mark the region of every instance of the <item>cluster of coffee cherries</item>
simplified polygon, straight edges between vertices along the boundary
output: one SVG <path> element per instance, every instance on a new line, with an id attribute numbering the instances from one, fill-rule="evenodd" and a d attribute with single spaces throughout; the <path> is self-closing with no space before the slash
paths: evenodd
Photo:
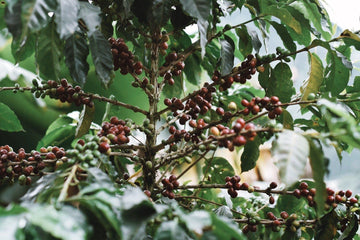
<path id="1" fill-rule="evenodd" d="M 326 203 L 330 206 L 336 207 L 338 203 L 344 203 L 349 205 L 353 205 L 358 203 L 358 199 L 354 197 L 350 197 L 352 196 L 352 191 L 350 190 L 345 191 L 341 190 L 335 193 L 335 191 L 329 188 L 326 189 L 327 193 L 327 196 Z"/>
<path id="2" fill-rule="evenodd" d="M 79 139 L 75 145 L 73 149 L 68 150 L 67 153 L 68 161 L 70 164 L 79 163 L 85 168 L 92 166 L 96 166 L 101 155 L 101 153 L 107 153 L 111 150 L 109 144 L 108 139 L 102 139 L 97 136 L 90 135 L 86 135 L 83 139 Z"/>
<path id="3" fill-rule="evenodd" d="M 19 183 L 23 185 L 31 183 L 31 176 L 36 175 L 42 175 L 42 170 L 47 166 L 45 161 L 54 160 L 50 163 L 56 163 L 56 159 L 64 159 L 66 154 L 63 148 L 55 147 L 41 148 L 39 152 L 34 150 L 30 153 L 26 153 L 24 149 L 20 148 L 16 154 L 10 146 L 6 145 L 0 147 L 0 178 L 1 182 L 12 182 L 16 179 L 18 179 Z"/>
<path id="4" fill-rule="evenodd" d="M 267 187 L 269 198 L 269 204 L 273 204 L 275 203 L 275 199 L 274 198 L 271 194 L 271 190 L 277 188 L 277 183 L 275 182 L 271 182 L 269 185 L 268 189 Z"/>
<path id="5" fill-rule="evenodd" d="M 243 189 L 243 184 L 240 184 L 240 180 L 241 180 L 239 176 L 236 175 L 232 177 L 227 176 L 225 179 L 226 183 L 226 187 L 229 189 L 227 191 L 229 195 L 233 198 L 236 198 L 238 195 L 237 190 L 246 190 L 248 189 Z M 245 186 L 244 187 L 249 187 L 247 186 L 249 185 Z"/>
<path id="6" fill-rule="evenodd" d="M 253 98 L 250 102 L 245 99 L 242 99 L 241 104 L 246 108 L 241 112 L 245 115 L 249 115 L 247 114 L 251 113 L 255 115 L 260 112 L 261 112 L 263 108 L 264 108 L 269 111 L 267 116 L 271 119 L 275 119 L 278 115 L 281 115 L 283 110 L 282 109 L 279 105 L 281 104 L 278 97 L 277 96 L 273 96 L 270 98 L 266 96 L 262 98 L 259 97 Z"/>
<path id="7" fill-rule="evenodd" d="M 162 68 L 160 68 L 160 72 L 164 67 L 166 67 L 170 66 L 173 62 L 176 62 L 169 70 L 161 74 L 161 78 L 162 76 L 166 82 L 170 85 L 174 85 L 175 81 L 174 82 L 173 76 L 177 76 L 181 75 L 182 72 L 185 67 L 185 63 L 181 60 L 179 61 L 178 62 L 179 58 L 176 52 L 170 52 L 165 58 L 165 63 L 164 63 Z"/>
<path id="8" fill-rule="evenodd" d="M 257 59 L 251 54 L 249 54 L 245 60 L 241 63 L 241 66 L 233 68 L 235 69 L 231 72 L 236 73 L 223 79 L 222 79 L 221 75 L 219 71 L 215 71 L 212 77 L 212 79 L 216 84 L 220 84 L 219 89 L 220 91 L 224 91 L 231 87 L 234 82 L 239 82 L 237 83 L 245 84 L 248 79 L 251 79 L 252 75 L 256 74 Z"/>
<path id="9" fill-rule="evenodd" d="M 175 195 L 173 192 L 173 190 L 178 188 L 179 186 L 179 182 L 177 181 L 177 177 L 174 175 L 170 175 L 169 178 L 165 178 L 161 181 L 165 189 L 162 191 L 162 195 L 165 197 L 168 197 L 170 199 L 174 199 Z"/>
<path id="10" fill-rule="evenodd" d="M 293 191 L 293 195 L 297 198 L 299 198 L 303 197 L 307 199 L 309 206 L 315 206 L 315 204 L 314 197 L 316 193 L 316 189 L 314 188 L 308 189 L 308 184 L 305 182 L 301 182 L 298 187 L 298 188 Z"/>
<path id="11" fill-rule="evenodd" d="M 218 136 L 231 135 L 236 133 L 236 135 L 231 138 L 227 138 L 219 139 L 219 146 L 228 148 L 231 151 L 233 151 L 235 146 L 241 146 L 245 145 L 248 141 L 253 141 L 257 134 L 254 130 L 256 126 L 252 123 L 248 123 L 246 124 L 245 120 L 242 118 L 238 118 L 235 122 L 231 129 L 228 127 L 226 127 L 221 124 L 219 124 L 210 128 L 210 132 L 213 136 L 217 137 Z M 241 132 L 242 130 L 246 130 L 245 131 L 242 135 Z"/>
<path id="12" fill-rule="evenodd" d="M 185 102 L 185 106 L 181 99 L 174 98 L 170 99 L 168 98 L 164 99 L 164 104 L 169 107 L 172 112 L 174 117 L 179 115 L 178 110 L 184 110 L 188 112 L 181 114 L 179 122 L 184 126 L 188 120 L 193 119 L 197 119 L 199 114 L 204 115 L 211 109 L 212 93 L 216 91 L 214 87 L 206 83 L 197 93 L 197 94 Z"/>
<path id="13" fill-rule="evenodd" d="M 103 122 L 102 125 L 102 129 L 98 134 L 99 137 L 105 136 L 109 139 L 112 144 L 124 144 L 129 142 L 129 137 L 131 130 L 126 124 L 126 121 L 122 120 L 119 120 L 116 116 L 112 116 L 114 117 L 111 117 L 109 122 Z"/>
<path id="14" fill-rule="evenodd" d="M 60 84 L 53 80 L 49 80 L 45 82 L 44 81 L 42 86 L 39 86 L 37 81 L 34 78 L 33 83 L 34 87 L 30 90 L 35 93 L 35 97 L 39 98 L 40 97 L 45 98 L 43 97 L 48 96 L 51 98 L 58 99 L 62 102 L 74 103 L 77 106 L 84 104 L 92 108 L 94 104 L 90 98 L 83 95 L 83 91 L 79 85 L 74 87 L 64 78 L 60 80 Z"/>
<path id="15" fill-rule="evenodd" d="M 113 58 L 114 69 L 115 71 L 119 69 L 121 74 L 125 75 L 129 73 L 134 73 L 138 75 L 142 74 L 143 67 L 142 63 L 139 61 L 135 62 L 135 58 L 133 54 L 129 49 L 125 42 L 122 38 L 120 38 L 116 39 L 112 37 L 108 39 L 108 40 L 111 45 L 111 50 Z"/>

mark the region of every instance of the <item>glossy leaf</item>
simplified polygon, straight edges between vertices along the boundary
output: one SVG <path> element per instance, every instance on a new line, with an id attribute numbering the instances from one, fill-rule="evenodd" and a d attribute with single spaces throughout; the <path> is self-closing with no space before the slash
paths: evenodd
<path id="1" fill-rule="evenodd" d="M 249 34 L 251 38 L 251 43 L 253 47 L 257 54 L 258 52 L 259 54 L 260 49 L 262 45 L 262 44 L 259 38 L 257 33 L 255 32 L 257 31 L 249 31 Z"/>
<path id="2" fill-rule="evenodd" d="M 280 178 L 285 184 L 290 185 L 297 181 L 302 174 L 304 173 L 304 169 L 309 155 L 309 145 L 305 137 L 297 133 L 292 131 L 287 130 L 279 133 L 277 141 L 273 141 L 272 154 L 274 159 L 279 169 Z"/>
<path id="3" fill-rule="evenodd" d="M 357 232 L 359 227 L 358 221 L 358 217 L 354 214 L 351 218 L 350 221 L 347 226 L 345 230 L 338 239 L 339 240 L 349 240 L 353 239 Z"/>
<path id="4" fill-rule="evenodd" d="M 56 31 L 56 27 L 54 22 L 50 22 L 48 26 L 41 31 L 38 40 L 37 39 L 36 60 L 40 71 L 43 76 L 47 79 L 59 79 L 59 75 L 61 70 L 60 61 L 62 57 L 62 43 Z"/>
<path id="5" fill-rule="evenodd" d="M 193 239 L 189 237 L 185 231 L 179 224 L 177 221 L 164 221 L 166 222 L 162 222 L 159 228 L 158 228 L 154 239 L 157 240 L 188 240 Z"/>
<path id="6" fill-rule="evenodd" d="M 257 135 L 253 141 L 249 141 L 245 144 L 243 154 L 242 152 L 241 159 L 241 171 L 244 172 L 248 171 L 254 168 L 258 159 L 260 154 L 259 147 L 261 143 L 261 140 Z"/>
<path id="7" fill-rule="evenodd" d="M 211 2 L 212 1 L 204 0 L 180 0 L 180 4 L 181 3 L 184 10 L 185 11 L 191 16 L 198 19 L 198 20 L 207 21 L 208 18 L 210 14 Z"/>
<path id="8" fill-rule="evenodd" d="M 279 36 L 283 42 L 284 46 L 291 52 L 295 52 L 296 50 L 296 44 L 295 44 L 293 39 L 289 33 L 286 27 L 274 21 L 270 21 L 270 23 L 274 28 Z"/>
<path id="9" fill-rule="evenodd" d="M 263 10 L 263 14 L 274 16 L 278 18 L 285 24 L 292 28 L 296 33 L 301 34 L 301 28 L 300 24 L 291 14 L 286 8 L 279 8 L 275 6 L 271 5 L 273 6 L 269 6 L 264 9 Z"/>
<path id="10" fill-rule="evenodd" d="M 16 115 L 8 106 L 3 103 L 0 102 L 0 130 L 11 132 L 17 132 L 22 131 L 24 130 L 19 120 Z"/>
<path id="11" fill-rule="evenodd" d="M 77 31 L 66 40 L 65 45 L 64 53 L 65 57 L 65 62 L 67 66 L 74 81 L 78 83 L 83 86 L 87 79 L 87 74 L 89 70 L 89 65 L 87 62 L 87 57 L 89 53 L 89 50 L 86 39 L 83 33 Z"/>
<path id="12" fill-rule="evenodd" d="M 100 25 L 101 23 L 101 19 L 100 15 L 101 11 L 100 12 L 100 7 L 94 5 L 87 2 L 85 2 L 81 1 L 80 3 L 79 1 L 80 6 L 80 10 L 78 14 L 78 18 L 82 20 L 86 25 L 84 26 L 88 32 L 89 37 L 99 30 Z"/>
<path id="13" fill-rule="evenodd" d="M 226 176 L 232 176 L 235 174 L 233 168 L 226 158 L 219 157 L 215 157 L 206 161 L 209 163 L 207 164 L 203 167 L 203 173 L 208 173 L 214 183 L 222 183 L 224 180 Z"/>
<path id="14" fill-rule="evenodd" d="M 279 122 L 281 122 L 283 126 L 284 130 L 285 129 L 293 130 L 294 128 L 294 120 L 292 116 L 289 111 L 288 111 L 285 109 L 283 109 L 283 111 L 281 115 L 279 117 Z"/>
<path id="15" fill-rule="evenodd" d="M 89 130 L 94 117 L 95 111 L 95 107 L 90 107 L 86 105 L 84 105 L 83 109 L 80 114 L 79 121 L 77 124 L 75 135 L 75 138 L 78 138 L 88 133 Z"/>
<path id="16" fill-rule="evenodd" d="M 92 59 L 95 66 L 95 70 L 97 74 L 98 77 L 105 86 L 108 86 L 113 77 L 113 64 L 112 55 L 110 49 L 110 45 L 103 35 L 99 30 L 96 30 L 89 36 L 90 48 Z"/>
<path id="17" fill-rule="evenodd" d="M 242 233 L 238 227 L 237 225 L 236 225 L 230 220 L 224 217 L 219 217 L 214 214 L 211 214 L 212 224 L 212 229 L 211 233 L 215 236 L 215 239 L 229 240 L 236 239 L 242 240 L 243 239 L 247 239 Z"/>
<path id="18" fill-rule="evenodd" d="M 326 189 L 326 185 L 324 181 L 326 167 L 325 165 L 325 161 L 323 151 L 319 142 L 314 140 L 309 139 L 310 153 L 310 164 L 312 171 L 313 178 L 315 182 L 316 194 L 314 199 L 316 203 L 316 207 L 317 215 L 321 217 L 324 213 L 325 209 L 325 204 L 327 196 Z"/>
<path id="19" fill-rule="evenodd" d="M 238 44 L 239 49 L 243 56 L 247 56 L 247 55 L 252 53 L 253 46 L 252 45 L 252 39 L 248 32 L 248 31 L 245 25 L 243 25 L 238 28 L 236 28 L 236 33 L 239 38 L 239 42 Z"/>
<path id="20" fill-rule="evenodd" d="M 74 34 L 78 27 L 78 14 L 80 7 L 80 6 L 78 1 L 66 0 L 60 0 L 62 1 L 58 1 L 58 6 L 55 12 L 55 18 L 57 29 L 58 34 L 59 34 L 61 39 L 66 39 L 72 35 Z"/>
<path id="21" fill-rule="evenodd" d="M 204 58 L 206 50 L 205 51 L 205 47 L 207 43 L 207 31 L 209 24 L 206 20 L 198 20 L 197 23 L 199 33 L 200 41 L 201 53 L 201 57 Z"/>
<path id="22" fill-rule="evenodd" d="M 321 240 L 334 239 L 335 236 L 337 232 L 337 226 L 338 216 L 336 212 L 336 211 L 333 210 L 322 217 L 316 226 L 315 236 L 315 240 Z"/>
<path id="23" fill-rule="evenodd" d="M 192 84 L 196 86 L 200 84 L 201 80 L 202 71 L 201 66 L 201 59 L 199 55 L 194 54 L 190 56 L 184 61 L 186 68 L 185 66 L 184 72 L 186 76 L 186 80 L 190 82 Z"/>
<path id="24" fill-rule="evenodd" d="M 27 219 L 31 224 L 40 228 L 44 231 L 50 234 L 58 239 L 86 239 L 90 234 L 90 227 L 84 215 L 77 209 L 73 207 L 68 206 L 64 206 L 59 210 L 55 209 L 55 207 L 51 205 L 45 206 L 31 206 L 29 214 L 27 215 Z"/>
<path id="25" fill-rule="evenodd" d="M 296 9 L 302 13 L 314 26 L 323 36 L 327 41 L 331 38 L 331 34 L 324 30 L 323 31 L 322 22 L 322 18 L 321 14 L 318 9 L 318 8 L 315 3 L 308 1 L 295 1 L 290 4 L 290 6 Z"/>
<path id="26" fill-rule="evenodd" d="M 357 50 L 360 50 L 360 37 L 349 30 L 347 29 L 341 33 L 340 38 L 344 41 L 346 45 L 354 46 Z"/>
<path id="27" fill-rule="evenodd" d="M 268 82 L 267 89 L 265 86 L 266 95 L 269 96 L 278 96 L 281 102 L 290 102 L 292 96 L 295 92 L 295 90 L 293 86 L 292 76 L 292 72 L 288 64 L 284 63 L 278 63 L 275 67 L 271 72 L 271 76 Z"/>
<path id="28" fill-rule="evenodd" d="M 312 28 L 310 25 L 309 20 L 305 18 L 303 14 L 296 9 L 289 6 L 287 6 L 287 9 L 296 20 L 300 23 L 301 29 L 301 34 L 296 33 L 292 28 L 287 27 L 288 30 L 290 35 L 291 35 L 293 40 L 298 42 L 300 44 L 307 46 L 311 43 L 311 32 Z"/>
<path id="29" fill-rule="evenodd" d="M 69 144 L 72 139 L 74 139 L 75 134 L 76 126 L 71 125 L 67 125 L 61 128 L 58 128 L 46 135 L 40 140 L 37 146 L 37 149 L 40 149 L 41 147 L 52 146 L 65 146 L 63 145 L 67 143 Z"/>
<path id="30" fill-rule="evenodd" d="M 152 24 L 150 24 L 150 27 L 156 27 L 165 25 L 169 18 L 170 18 L 170 14 L 171 2 L 167 0 L 157 0 L 153 1 L 152 9 L 152 13 L 150 16 L 150 20 Z"/>
<path id="31" fill-rule="evenodd" d="M 232 39 L 226 35 L 224 35 L 224 39 L 220 40 L 221 48 L 221 73 L 223 76 L 228 75 L 232 71 L 234 63 L 234 57 L 235 45 Z"/>
<path id="32" fill-rule="evenodd" d="M 345 89 L 347 85 L 349 80 L 350 72 L 348 67 L 352 67 L 351 63 L 350 63 L 338 52 L 334 50 L 330 47 L 329 43 L 318 40 L 314 40 L 310 46 L 321 46 L 328 50 L 326 58 L 328 66 L 327 64 L 324 71 L 325 77 L 324 81 L 325 81 L 326 90 L 331 92 L 332 96 L 336 96 L 340 93 Z"/>
<path id="33" fill-rule="evenodd" d="M 309 79 L 304 83 L 301 89 L 301 91 L 303 94 L 301 100 L 301 101 L 305 101 L 308 100 L 308 97 L 310 93 L 312 93 L 317 94 L 322 83 L 324 78 L 324 69 L 321 61 L 319 57 L 314 53 L 309 53 L 310 57 L 311 64 L 310 73 Z"/>
<path id="34" fill-rule="evenodd" d="M 48 13 L 53 12 L 55 11 L 57 7 L 58 1 L 48 0 L 30 0 L 28 1 L 21 1 L 23 2 L 22 6 L 23 34 L 27 34 L 28 32 L 32 32 L 37 31 L 44 27 L 48 22 L 50 18 L 50 17 Z"/>

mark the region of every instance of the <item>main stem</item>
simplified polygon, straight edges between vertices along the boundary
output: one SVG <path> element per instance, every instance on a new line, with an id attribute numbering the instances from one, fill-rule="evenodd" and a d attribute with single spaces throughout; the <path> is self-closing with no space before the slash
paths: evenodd
<path id="1" fill-rule="evenodd" d="M 155 164 L 155 159 L 156 151 L 154 151 L 154 147 L 156 144 L 156 140 L 157 136 L 156 131 L 157 111 L 157 107 L 160 93 L 159 92 L 158 81 L 157 81 L 159 74 L 158 70 L 159 68 L 159 45 L 161 37 L 160 34 L 160 30 L 155 30 L 152 35 L 151 54 L 151 67 L 149 76 L 150 78 L 150 83 L 153 87 L 150 94 L 148 95 L 149 105 L 149 112 L 148 117 L 150 124 L 148 125 L 153 127 L 149 129 L 150 133 L 146 134 L 146 138 L 145 155 L 143 166 L 144 180 L 144 188 L 152 191 L 154 187 L 156 178 L 156 172 L 154 167 L 156 163 Z"/>

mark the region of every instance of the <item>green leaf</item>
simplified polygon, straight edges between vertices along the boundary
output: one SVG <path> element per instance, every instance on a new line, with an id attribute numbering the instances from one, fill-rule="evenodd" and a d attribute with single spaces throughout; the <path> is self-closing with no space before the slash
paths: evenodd
<path id="1" fill-rule="evenodd" d="M 291 114 L 285 109 L 283 109 L 283 111 L 281 115 L 279 117 L 279 122 L 282 123 L 284 129 L 286 129 L 293 130 L 294 128 L 294 121 Z"/>
<path id="2" fill-rule="evenodd" d="M 211 5 L 211 1 L 205 0 L 180 0 L 180 2 L 182 5 L 183 10 L 187 12 L 191 16 L 198 19 L 198 20 L 207 21 L 210 14 Z"/>
<path id="3" fill-rule="evenodd" d="M 203 210 L 198 210 L 200 211 L 194 211 L 188 214 L 185 214 L 181 216 L 181 220 L 184 221 L 184 222 L 189 230 L 197 234 L 202 235 L 204 229 L 205 229 L 211 226 L 212 225 L 212 221 L 210 215 L 210 213 Z"/>
<path id="4" fill-rule="evenodd" d="M 48 128 L 45 134 L 46 135 L 47 135 L 52 131 L 56 129 L 70 124 L 73 123 L 74 119 L 66 115 L 63 115 L 58 118 L 53 122 L 51 124 Z"/>
<path id="5" fill-rule="evenodd" d="M 58 239 L 87 239 L 91 229 L 84 215 L 77 209 L 73 207 L 68 206 L 64 206 L 59 210 L 55 209 L 53 205 L 42 206 L 38 206 L 34 205 L 36 206 L 31 206 L 27 215 L 27 219 L 29 223 L 38 227 L 47 232 Z"/>
<path id="6" fill-rule="evenodd" d="M 315 234 L 315 240 L 325 240 L 332 239 L 336 236 L 337 230 L 338 215 L 337 215 L 336 211 L 333 210 L 325 215 L 317 222 Z"/>
<path id="7" fill-rule="evenodd" d="M 22 33 L 21 11 L 22 2 L 23 1 L 19 0 L 17 0 L 12 6 L 8 6 L 11 4 L 8 4 L 5 10 L 4 19 L 4 20 L 9 31 L 12 35 L 14 40 L 15 39 L 19 39 Z"/>
<path id="8" fill-rule="evenodd" d="M 91 53 L 96 72 L 98 77 L 105 86 L 108 86 L 113 77 L 113 64 L 112 55 L 110 50 L 110 46 L 109 42 L 105 39 L 102 33 L 98 30 L 96 30 L 89 36 L 90 46 Z"/>
<path id="9" fill-rule="evenodd" d="M 326 185 L 324 181 L 326 167 L 325 165 L 325 161 L 323 151 L 319 142 L 315 140 L 309 139 L 308 138 L 310 149 L 310 166 L 311 164 L 313 178 L 315 182 L 316 194 L 314 199 L 316 203 L 316 206 L 317 216 L 321 216 L 324 214 L 325 208 L 325 204 L 327 196 L 326 189 Z"/>
<path id="10" fill-rule="evenodd" d="M 70 143 L 72 139 L 74 139 L 75 134 L 76 126 L 70 125 L 68 125 L 61 128 L 58 128 L 43 137 L 39 142 L 37 146 L 38 151 L 41 147 L 52 146 L 56 145 L 57 146 L 62 146 L 67 143 Z"/>
<path id="11" fill-rule="evenodd" d="M 293 40 L 298 42 L 300 44 L 307 46 L 310 44 L 311 40 L 311 35 L 310 30 L 311 32 L 312 28 L 310 25 L 309 20 L 305 18 L 303 14 L 296 9 L 292 7 L 288 6 L 286 6 L 286 8 L 296 20 L 300 23 L 301 29 L 301 34 L 296 33 L 292 28 L 287 27 L 288 30 L 290 35 L 291 35 Z"/>
<path id="12" fill-rule="evenodd" d="M 354 46 L 357 50 L 360 50 L 360 37 L 352 32 L 350 30 L 346 29 L 341 34 L 339 38 L 343 40 L 346 45 Z"/>
<path id="13" fill-rule="evenodd" d="M 183 70 L 186 76 L 186 80 L 192 84 L 196 86 L 200 85 L 202 72 L 201 65 L 201 59 L 199 55 L 197 54 L 193 54 L 186 58 L 185 62 L 185 69 Z"/>
<path id="14" fill-rule="evenodd" d="M 241 156 L 241 171 L 244 172 L 248 171 L 254 168 L 258 159 L 260 154 L 259 149 L 259 147 L 261 143 L 261 140 L 257 135 L 253 141 L 248 141 L 244 147 L 244 151 Z"/>
<path id="15" fill-rule="evenodd" d="M 66 0 L 60 0 L 62 1 L 58 1 L 58 6 L 55 12 L 55 19 L 57 27 L 57 31 L 60 36 L 61 39 L 66 39 L 72 35 L 74 34 L 78 27 L 78 14 L 80 7 L 79 3 L 78 1 Z"/>
<path id="16" fill-rule="evenodd" d="M 326 67 L 324 72 L 325 76 L 325 82 L 326 90 L 331 92 L 332 96 L 336 96 L 343 91 L 346 87 L 348 83 L 350 74 L 349 67 L 352 65 L 340 53 L 334 50 L 330 47 L 329 43 L 318 40 L 314 40 L 310 46 L 321 46 L 327 49 L 328 51 L 326 59 L 328 64 Z"/>
<path id="17" fill-rule="evenodd" d="M 174 78 L 175 84 L 173 85 L 166 84 L 163 89 L 162 93 L 165 97 L 170 98 L 175 97 L 180 98 L 183 93 L 181 90 L 184 89 L 184 82 L 182 76 L 180 76 Z"/>
<path id="18" fill-rule="evenodd" d="M 171 2 L 167 0 L 155 0 L 153 2 L 151 14 L 149 19 L 152 24 L 150 24 L 150 27 L 155 28 L 162 26 L 166 24 L 170 17 L 170 10 L 172 6 Z"/>
<path id="19" fill-rule="evenodd" d="M 296 33 L 301 34 L 301 26 L 299 22 L 295 19 L 287 9 L 283 8 L 279 8 L 275 6 L 271 5 L 263 9 L 263 14 L 274 16 L 278 18 L 282 21 L 283 24 L 285 24 L 293 29 Z"/>
<path id="20" fill-rule="evenodd" d="M 348 111 L 342 104 L 330 102 L 329 100 L 323 99 L 318 100 L 318 104 L 322 117 L 325 121 L 328 128 L 332 136 L 339 141 L 347 144 L 352 147 L 360 148 L 360 134 L 359 136 L 360 128 L 355 120 Z"/>
<path id="21" fill-rule="evenodd" d="M 19 120 L 15 114 L 8 106 L 3 103 L 0 102 L 0 129 L 4 131 L 13 132 L 15 132 L 24 131 L 24 130 Z"/>
<path id="22" fill-rule="evenodd" d="M 219 183 L 223 182 L 226 176 L 233 176 L 234 174 L 234 170 L 230 163 L 229 163 L 227 159 L 220 157 L 214 157 L 214 158 L 207 160 L 207 164 L 204 165 L 203 169 L 203 173 L 208 173 L 214 183 Z"/>
<path id="23" fill-rule="evenodd" d="M 324 69 L 322 63 L 320 59 L 315 53 L 309 53 L 311 64 L 310 75 L 308 80 L 304 83 L 301 89 L 302 94 L 301 101 L 305 101 L 308 100 L 309 93 L 313 93 L 317 94 L 322 83 L 324 78 Z"/>
<path id="24" fill-rule="evenodd" d="M 201 57 L 204 58 L 206 50 L 205 51 L 205 47 L 208 41 L 207 38 L 207 30 L 209 25 L 208 21 L 204 20 L 198 20 L 197 23 L 199 33 L 200 43 L 201 53 Z"/>
<path id="25" fill-rule="evenodd" d="M 246 56 L 252 53 L 253 47 L 252 43 L 252 39 L 248 32 L 247 27 L 244 25 L 241 26 L 235 30 L 237 35 L 239 38 L 239 44 L 238 42 L 239 51 L 243 54 L 241 55 Z"/>
<path id="26" fill-rule="evenodd" d="M 295 52 L 296 50 L 296 45 L 293 40 L 293 39 L 289 33 L 287 29 L 287 28 L 280 24 L 274 21 L 270 21 L 270 23 L 274 28 L 283 42 L 284 46 L 291 52 Z"/>
<path id="27" fill-rule="evenodd" d="M 86 25 L 86 29 L 88 32 L 88 36 L 92 35 L 99 30 L 101 23 L 101 16 L 100 18 L 101 11 L 100 7 L 94 5 L 87 2 L 85 2 L 81 1 L 80 3 L 79 1 L 80 6 L 80 10 L 78 14 L 78 19 L 80 19 L 84 21 Z"/>
<path id="28" fill-rule="evenodd" d="M 185 231 L 177 221 L 173 220 L 174 221 L 168 221 L 162 222 L 160 226 L 157 230 L 154 239 L 157 240 L 188 240 L 193 239 L 189 237 Z"/>
<path id="29" fill-rule="evenodd" d="M 90 107 L 86 105 L 84 105 L 83 109 L 80 114 L 79 121 L 77 124 L 76 130 L 75 133 L 75 138 L 79 138 L 84 135 L 88 133 L 89 130 L 95 114 L 95 107 Z"/>
<path id="30" fill-rule="evenodd" d="M 16 205 L 11 205 L 7 208 L 0 208 L 0 239 L 13 240 L 17 240 L 16 233 L 18 229 L 18 225 L 20 221 L 25 221 L 24 216 L 27 211 L 27 209 L 23 207 Z"/>
<path id="31" fill-rule="evenodd" d="M 47 79 L 59 79 L 59 75 L 61 70 L 60 61 L 62 57 L 62 43 L 56 31 L 56 27 L 54 22 L 50 22 L 48 26 L 41 31 L 38 38 L 37 42 L 36 57 L 36 61 L 39 67 L 41 74 Z"/>
<path id="32" fill-rule="evenodd" d="M 84 34 L 78 31 L 71 36 L 66 40 L 65 45 L 64 53 L 65 57 L 65 62 L 67 66 L 74 81 L 78 83 L 83 86 L 87 79 L 87 74 L 89 70 L 89 65 L 87 62 L 87 57 L 89 53 L 89 50 L 86 39 Z"/>
<path id="33" fill-rule="evenodd" d="M 234 224 L 234 222 L 227 218 L 223 217 L 219 217 L 214 214 L 211 214 L 212 225 L 211 226 L 212 230 L 211 233 L 216 236 L 214 237 L 216 238 L 208 238 L 210 239 L 214 239 L 231 240 L 236 239 L 240 240 L 247 239 L 246 236 L 243 235 L 238 226 Z"/>
<path id="34" fill-rule="evenodd" d="M 302 13 L 314 26 L 323 36 L 326 40 L 330 40 L 331 36 L 331 34 L 323 29 L 322 25 L 322 21 L 323 17 L 319 11 L 319 9 L 315 3 L 308 1 L 295 1 L 290 4 L 290 6 L 296 9 Z"/>
<path id="35" fill-rule="evenodd" d="M 339 240 L 349 240 L 353 239 L 353 238 L 356 234 L 359 227 L 358 223 L 358 219 L 356 215 L 354 214 L 353 214 L 345 230 L 338 239 Z"/>
<path id="36" fill-rule="evenodd" d="M 23 36 L 26 36 L 28 32 L 34 32 L 39 30 L 46 26 L 50 18 L 49 13 L 55 11 L 57 7 L 58 1 L 48 0 L 30 0 L 26 1 L 21 1 L 23 2 L 22 7 L 22 12 L 23 32 Z"/>
<path id="37" fill-rule="evenodd" d="M 234 57 L 235 45 L 232 39 L 226 35 L 224 35 L 224 39 L 222 39 L 220 40 L 221 48 L 221 75 L 224 76 L 230 74 L 233 68 L 234 62 Z"/>
<path id="38" fill-rule="evenodd" d="M 278 96 L 281 102 L 290 102 L 292 96 L 295 92 L 295 90 L 293 86 L 293 82 L 291 78 L 292 76 L 292 72 L 288 64 L 284 63 L 278 63 L 275 67 L 271 72 L 271 76 L 268 82 L 267 88 L 265 88 L 266 94 L 268 96 Z"/>
<path id="39" fill-rule="evenodd" d="M 251 43 L 254 49 L 258 54 L 260 50 L 260 49 L 262 45 L 262 44 L 258 36 L 257 32 L 253 31 L 250 31 L 249 34 L 251 38 Z"/>
<path id="40" fill-rule="evenodd" d="M 278 138 L 277 141 L 273 141 L 272 152 L 273 157 L 279 169 L 280 178 L 285 184 L 290 185 L 297 181 L 302 174 L 304 173 L 304 169 L 309 155 L 309 146 L 308 142 L 304 136 L 292 131 L 286 130 L 278 134 Z"/>

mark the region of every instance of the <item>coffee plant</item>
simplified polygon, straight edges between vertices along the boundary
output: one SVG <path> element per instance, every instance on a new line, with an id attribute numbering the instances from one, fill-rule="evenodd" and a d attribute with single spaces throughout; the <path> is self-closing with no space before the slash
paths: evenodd
<path id="1" fill-rule="evenodd" d="M 360 239 L 357 235 L 360 214 L 359 195 L 347 189 L 332 189 L 324 184 L 329 162 L 339 160 L 326 158 L 325 149 L 335 148 L 340 161 L 343 153 L 360 147 L 360 77 L 353 68 L 360 46 L 360 32 L 336 31 L 320 1 L 314 0 L 154 0 L 85 1 L 67 0 L 7 0 L 0 3 L 1 56 L 0 91 L 0 180 L 1 186 L 0 239 L 287 239 Z M 260 152 L 259 146 L 272 143 L 271 153 L 279 171 L 280 180 L 260 185 L 244 180 L 242 173 L 255 169 Z M 301 87 L 294 82 L 294 62 L 309 68 Z M 218 154 L 220 149 L 238 153 L 240 160 L 234 165 L 227 155 Z M 302 179 L 307 164 L 311 167 L 312 179 Z"/>

